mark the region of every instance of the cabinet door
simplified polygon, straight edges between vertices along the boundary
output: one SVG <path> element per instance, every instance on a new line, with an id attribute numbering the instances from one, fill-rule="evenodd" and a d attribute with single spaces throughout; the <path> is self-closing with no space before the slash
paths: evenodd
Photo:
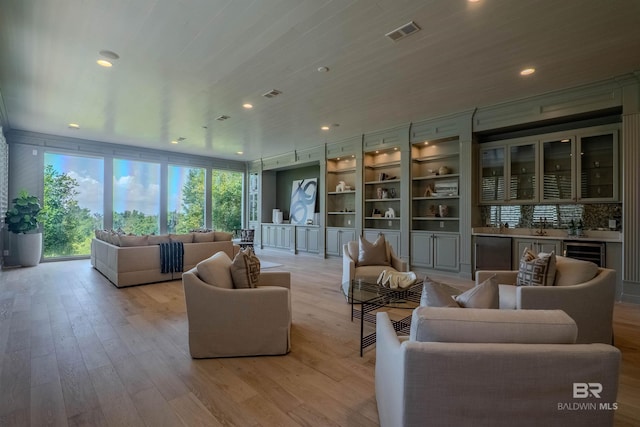
<path id="1" fill-rule="evenodd" d="M 578 175 L 577 181 L 578 185 L 577 193 L 580 201 L 618 201 L 618 154 L 617 133 L 613 132 L 578 137 L 578 146 L 580 155 L 577 169 Z"/>
<path id="2" fill-rule="evenodd" d="M 540 240 L 536 242 L 535 250 L 538 252 L 550 253 L 554 251 L 556 255 L 563 255 L 562 248 L 562 242 L 558 240 Z"/>
<path id="3" fill-rule="evenodd" d="M 341 253 L 341 246 L 339 238 L 340 233 L 342 232 L 338 229 L 332 228 L 326 228 L 326 243 L 325 241 L 326 248 L 326 254 L 328 255 L 339 256 Z"/>
<path id="4" fill-rule="evenodd" d="M 481 203 L 500 203 L 504 202 L 506 198 L 505 187 L 505 146 L 486 148 L 481 150 L 480 156 L 481 160 L 481 164 L 480 168 L 481 172 L 481 185 L 479 199 Z"/>
<path id="5" fill-rule="evenodd" d="M 307 228 L 300 227 L 296 227 L 296 250 L 302 251 L 306 251 L 308 250 L 308 246 L 307 239 L 308 232 Z"/>
<path id="6" fill-rule="evenodd" d="M 571 138 L 561 138 L 548 141 L 541 141 L 542 159 L 542 183 L 541 196 L 542 202 L 568 202 L 575 201 L 576 197 L 573 182 L 575 181 L 574 164 L 573 160 L 574 156 L 574 140 Z"/>
<path id="7" fill-rule="evenodd" d="M 433 239 L 433 267 L 437 269 L 455 271 L 459 270 L 459 236 L 455 235 L 434 234 Z"/>
<path id="8" fill-rule="evenodd" d="M 536 170 L 537 146 L 537 142 L 526 142 L 528 143 L 514 144 L 509 146 L 509 186 L 508 201 L 515 202 L 535 201 L 538 199 L 537 190 L 537 174 Z"/>
<path id="9" fill-rule="evenodd" d="M 320 230 L 316 228 L 308 228 L 307 231 L 307 251 L 314 253 L 319 253 L 319 236 Z"/>
<path id="10" fill-rule="evenodd" d="M 344 229 L 339 231 L 339 244 L 338 251 L 340 255 L 342 252 L 343 245 L 347 244 L 350 241 L 356 241 L 356 235 L 355 230 L 351 229 Z"/>
<path id="11" fill-rule="evenodd" d="M 433 268 L 433 254 L 432 247 L 433 233 L 420 233 L 416 232 L 411 234 L 411 262 L 412 266 L 418 266 L 422 267 Z"/>

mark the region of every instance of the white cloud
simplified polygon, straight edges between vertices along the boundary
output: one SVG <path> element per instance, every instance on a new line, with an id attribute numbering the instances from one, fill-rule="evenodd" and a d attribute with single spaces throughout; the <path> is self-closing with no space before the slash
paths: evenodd
<path id="1" fill-rule="evenodd" d="M 79 185 L 76 189 L 78 192 L 76 199 L 80 207 L 89 209 L 93 213 L 103 213 L 103 196 L 104 188 L 103 183 L 87 175 L 80 175 L 80 173 L 71 170 L 68 175 L 77 181 Z"/>
<path id="2" fill-rule="evenodd" d="M 123 212 L 127 210 L 131 211 L 136 210 L 149 215 L 157 215 L 159 212 L 159 185 L 155 184 L 151 184 L 146 186 L 139 182 L 135 176 L 123 176 L 117 179 L 114 178 L 114 212 Z"/>

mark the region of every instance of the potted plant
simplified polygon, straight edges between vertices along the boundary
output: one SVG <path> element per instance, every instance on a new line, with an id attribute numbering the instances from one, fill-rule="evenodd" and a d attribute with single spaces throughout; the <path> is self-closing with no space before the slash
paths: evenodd
<path id="1" fill-rule="evenodd" d="M 38 226 L 39 214 L 41 210 L 41 206 L 37 197 L 29 194 L 26 190 L 21 190 L 17 197 L 12 200 L 13 207 L 6 212 L 5 217 L 5 222 L 9 231 L 15 234 L 18 248 L 18 262 L 23 266 L 34 266 L 38 264 L 41 258 L 42 244 L 42 233 L 37 232 Z"/>

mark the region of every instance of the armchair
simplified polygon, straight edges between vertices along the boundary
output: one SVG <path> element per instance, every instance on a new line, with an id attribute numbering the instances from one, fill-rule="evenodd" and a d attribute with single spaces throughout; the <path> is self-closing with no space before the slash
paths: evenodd
<path id="1" fill-rule="evenodd" d="M 230 289 L 204 282 L 198 273 L 196 267 L 183 274 L 183 281 L 188 319 L 190 355 L 194 358 L 204 358 L 287 354 L 290 350 L 291 305 L 290 306 L 290 272 L 261 272 L 258 287 L 251 289 Z"/>
<path id="2" fill-rule="evenodd" d="M 420 307 L 414 311 L 410 336 L 398 337 L 386 312 L 377 312 L 375 386 L 380 425 L 384 427 L 435 426 L 559 426 L 612 426 L 617 393 L 620 358 L 619 350 L 607 344 L 575 344 L 576 326 L 572 319 L 560 310 L 505 310 Z M 603 387 L 598 399 L 592 395 L 574 398 L 574 383 L 598 383 Z M 570 410 L 576 406 L 598 408 L 594 410 Z"/>
<path id="3" fill-rule="evenodd" d="M 397 257 L 389 243 L 385 241 L 387 254 L 387 258 L 390 262 L 390 265 L 372 265 L 358 266 L 359 241 L 350 241 L 343 246 L 343 264 L 342 285 L 344 294 L 347 295 L 349 291 L 349 285 L 353 279 L 360 278 L 369 282 L 375 283 L 380 274 L 384 270 L 394 270 L 400 272 L 404 272 L 408 271 L 408 264 Z"/>
<path id="4" fill-rule="evenodd" d="M 613 337 L 612 319 L 615 296 L 615 270 L 604 268 L 594 268 L 595 276 L 588 280 L 576 283 L 571 283 L 569 273 L 574 274 L 570 269 L 580 268 L 582 261 L 573 260 L 558 257 L 556 277 L 556 286 L 515 286 L 518 271 L 476 271 L 476 284 L 481 283 L 488 278 L 494 275 L 496 280 L 499 284 L 500 302 L 500 309 L 559 309 L 565 311 L 570 317 L 574 319 L 578 327 L 577 343 L 612 343 Z M 564 276 L 562 280 L 558 280 L 560 276 Z"/>

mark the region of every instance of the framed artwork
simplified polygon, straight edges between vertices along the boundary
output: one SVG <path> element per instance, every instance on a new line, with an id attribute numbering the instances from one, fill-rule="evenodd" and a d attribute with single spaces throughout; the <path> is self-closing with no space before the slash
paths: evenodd
<path id="1" fill-rule="evenodd" d="M 316 203 L 317 187 L 317 178 L 309 178 L 311 179 L 294 180 L 292 184 L 290 214 L 290 224 L 305 225 L 309 223 L 309 219 L 313 224 Z"/>

